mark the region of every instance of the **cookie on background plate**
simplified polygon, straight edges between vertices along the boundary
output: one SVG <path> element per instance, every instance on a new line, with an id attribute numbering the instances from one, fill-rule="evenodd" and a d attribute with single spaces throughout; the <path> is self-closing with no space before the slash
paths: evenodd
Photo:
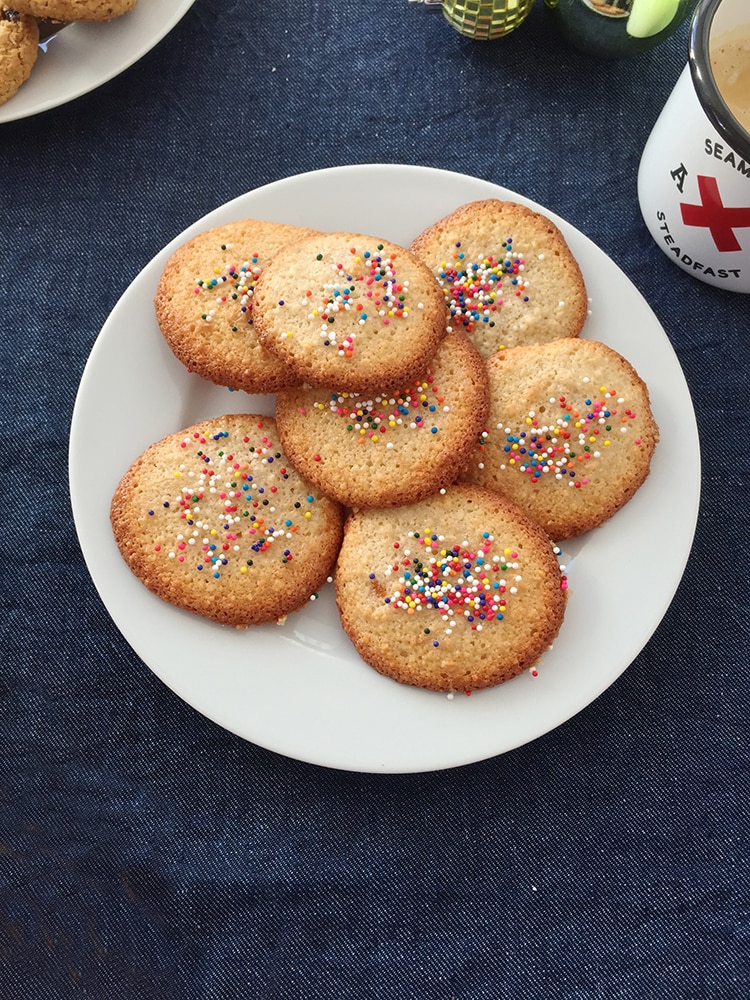
<path id="1" fill-rule="evenodd" d="M 39 28 L 35 18 L 19 13 L 14 4 L 12 8 L 0 5 L 0 106 L 8 101 L 29 77 L 38 56 Z"/>
<path id="2" fill-rule="evenodd" d="M 401 683 L 442 692 L 479 690 L 507 681 L 533 665 L 552 644 L 562 624 L 565 606 L 564 579 L 551 542 L 543 531 L 510 502 L 491 490 L 456 484 L 419 503 L 405 507 L 360 511 L 349 516 L 335 573 L 336 597 L 342 624 L 360 656 L 377 671 Z"/>
<path id="3" fill-rule="evenodd" d="M 370 394 L 350 393 L 304 387 L 286 390 L 276 396 L 276 417 L 283 448 L 297 469 L 330 496 L 349 507 L 383 507 L 410 504 L 455 481 L 473 453 L 488 415 L 488 378 L 485 362 L 462 332 L 445 335 L 425 376 L 411 379 L 400 391 Z"/>
<path id="4" fill-rule="evenodd" d="M 137 0 L 14 0 L 13 7 L 22 12 L 41 19 L 66 22 L 73 21 L 108 21 L 127 13 L 135 7 Z M 146 4 L 150 0 L 143 0 Z"/>
<path id="5" fill-rule="evenodd" d="M 254 394 L 268 394 L 299 382 L 296 373 L 259 345 L 254 324 L 254 291 L 257 280 L 270 259 L 287 243 L 311 234 L 311 230 L 290 225 L 251 219 L 244 219 L 204 231 L 180 246 L 166 263 L 159 281 L 154 302 L 158 325 L 175 356 L 191 371 L 216 384 Z"/>
<path id="6" fill-rule="evenodd" d="M 117 545 L 131 570 L 151 592 L 171 604 L 223 624 L 240 627 L 276 621 L 303 606 L 331 574 L 342 538 L 343 513 L 339 505 L 322 495 L 291 468 L 279 446 L 274 418 L 257 414 L 232 414 L 204 421 L 152 444 L 131 466 L 118 485 L 111 504 L 111 521 Z"/>
<path id="7" fill-rule="evenodd" d="M 509 349 L 490 358 L 487 363 L 490 382 L 490 410 L 487 429 L 463 479 L 496 490 L 517 503 L 557 541 L 576 536 L 604 523 L 629 501 L 646 479 L 660 432 L 653 415 L 647 386 L 626 359 L 603 343 L 579 338 L 554 341 L 548 344 Z"/>
<path id="8" fill-rule="evenodd" d="M 399 389 L 428 367 L 445 329 L 443 293 L 429 269 L 406 249 L 373 236 L 343 232 L 336 232 L 307 237 L 281 250 L 260 276 L 255 288 L 255 321 L 260 343 L 296 372 L 299 382 L 351 392 L 374 392 Z"/>
<path id="9" fill-rule="evenodd" d="M 466 331 L 485 359 L 501 349 L 578 336 L 588 314 L 588 299 L 581 270 L 562 233 L 549 218 L 516 202 L 487 199 L 463 205 L 426 229 L 411 242 L 410 250 L 430 267 L 444 291 L 447 326 Z"/>

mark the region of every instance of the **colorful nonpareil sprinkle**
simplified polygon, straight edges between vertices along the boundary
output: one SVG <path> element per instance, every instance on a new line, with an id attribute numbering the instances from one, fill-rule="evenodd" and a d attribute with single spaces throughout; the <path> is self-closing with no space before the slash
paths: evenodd
<path id="1" fill-rule="evenodd" d="M 379 243 L 373 250 L 350 247 L 350 256 L 346 261 L 332 260 L 330 264 L 330 279 L 317 288 L 308 288 L 304 291 L 302 303 L 307 312 L 307 319 L 318 324 L 321 346 L 335 349 L 341 357 L 350 357 L 354 354 L 358 329 L 378 323 L 385 326 L 409 317 L 409 280 L 399 280 L 395 252 L 383 254 L 384 246 Z M 337 329 L 336 322 L 340 318 L 346 317 L 346 323 L 343 330 Z M 325 261 L 324 255 L 320 253 L 315 257 L 316 262 Z M 290 330 L 285 336 L 293 336 Z M 423 308 L 419 302 L 416 308 Z"/>
<path id="2" fill-rule="evenodd" d="M 513 249 L 512 236 L 502 243 L 500 256 L 490 254 L 477 261 L 468 260 L 460 242 L 456 242 L 452 260 L 443 262 L 437 272 L 437 278 L 443 289 L 449 314 L 451 325 L 462 326 L 469 333 L 480 323 L 494 326 L 495 315 L 507 297 L 512 295 L 528 302 L 528 284 L 523 275 L 525 261 L 522 254 Z"/>
<path id="3" fill-rule="evenodd" d="M 222 266 L 215 266 L 213 276 L 205 278 L 196 277 L 194 284 L 194 295 L 199 296 L 209 295 L 211 305 L 201 312 L 201 318 L 208 323 L 214 319 L 217 308 L 228 302 L 235 303 L 237 310 L 237 322 L 253 323 L 252 310 L 252 297 L 254 288 L 262 269 L 259 262 L 260 256 L 256 252 L 241 264 L 226 264 Z M 223 244 L 220 250 L 225 251 L 231 249 L 231 244 Z M 231 328 L 236 331 L 238 327 L 235 325 Z"/>
<path id="4" fill-rule="evenodd" d="M 230 441 L 228 431 L 205 434 L 197 431 L 180 441 L 172 470 L 178 489 L 160 504 L 174 522 L 170 539 L 155 543 L 154 548 L 171 560 L 218 579 L 225 572 L 232 571 L 247 574 L 257 560 L 273 558 L 282 566 L 294 559 L 294 540 L 300 525 L 312 517 L 315 497 L 302 493 L 293 504 L 293 510 L 283 514 L 275 506 L 279 485 L 290 476 L 281 453 L 259 423 L 257 438 L 244 437 Z M 146 513 L 155 516 L 153 503 Z"/>
<path id="5" fill-rule="evenodd" d="M 520 426 L 512 428 L 498 423 L 496 430 L 504 436 L 503 451 L 506 457 L 500 466 L 501 470 L 514 469 L 529 476 L 532 482 L 540 482 L 545 477 L 578 488 L 588 484 L 589 463 L 600 458 L 619 436 L 627 433 L 636 416 L 634 409 L 625 406 L 625 398 L 612 388 L 601 386 L 597 395 L 586 396 L 580 403 L 572 404 L 566 396 L 551 397 L 546 404 L 528 411 Z M 480 459 L 484 447 L 493 432 L 485 429 L 480 444 Z M 641 437 L 632 439 L 635 446 L 642 445 Z"/>
<path id="6" fill-rule="evenodd" d="M 388 587 L 388 578 L 396 578 L 383 602 L 395 610 L 410 615 L 426 612 L 424 634 L 435 648 L 439 647 L 441 638 L 449 636 L 457 624 L 479 631 L 494 622 L 503 620 L 509 599 L 517 593 L 521 582 L 519 552 L 507 547 L 500 553 L 492 553 L 494 537 L 486 531 L 477 545 L 471 547 L 466 539 L 459 544 L 447 545 L 444 537 L 429 530 L 422 532 L 410 532 L 405 543 L 394 542 L 395 559 L 383 572 Z"/>
<path id="7" fill-rule="evenodd" d="M 436 423 L 440 413 L 447 413 L 450 409 L 432 374 L 428 374 L 422 379 L 418 379 L 400 393 L 368 397 L 355 393 L 332 393 L 326 402 L 314 402 L 313 407 L 320 412 L 329 411 L 346 421 L 346 428 L 360 440 L 376 443 L 387 438 L 388 432 L 402 427 L 411 430 L 425 430 L 436 435 L 439 429 Z"/>

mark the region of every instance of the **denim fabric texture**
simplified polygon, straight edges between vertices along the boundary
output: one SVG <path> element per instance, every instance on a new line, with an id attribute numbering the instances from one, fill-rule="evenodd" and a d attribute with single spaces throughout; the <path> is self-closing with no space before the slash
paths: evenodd
<path id="1" fill-rule="evenodd" d="M 130 69 L 88 95 L 40 115 L 0 126 L 0 260 L 4 571 L 0 591 L 0 1000 L 418 1000 L 745 1000 L 750 994 L 750 716 L 748 521 L 750 301 L 698 282 L 674 266 L 647 234 L 636 199 L 636 173 L 643 144 L 687 58 L 687 24 L 657 49 L 615 62 L 600 61 L 564 43 L 541 0 L 520 29 L 500 42 L 476 43 L 456 33 L 441 17 L 405 0 L 276 0 L 266 3 L 197 1 L 169 35 Z M 593 240 L 631 277 L 656 312 L 679 356 L 694 400 L 703 451 L 702 504 L 693 552 L 675 599 L 648 645 L 615 684 L 575 718 L 527 746 L 470 766 L 418 775 L 370 775 L 329 770 L 282 757 L 230 735 L 180 700 L 153 675 L 122 638 L 97 595 L 77 545 L 67 483 L 68 431 L 79 380 L 100 328 L 125 288 L 160 249 L 200 216 L 253 187 L 313 168 L 358 162 L 416 163 L 470 173 L 519 191 L 564 217 Z"/>

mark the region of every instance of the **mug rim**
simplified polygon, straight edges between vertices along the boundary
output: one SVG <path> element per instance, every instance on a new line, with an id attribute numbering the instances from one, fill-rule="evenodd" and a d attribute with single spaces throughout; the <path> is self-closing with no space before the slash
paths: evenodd
<path id="1" fill-rule="evenodd" d="M 701 104 L 709 120 L 719 134 L 746 162 L 750 163 L 750 134 L 736 119 L 721 95 L 712 71 L 709 53 L 710 35 L 714 17 L 723 0 L 702 0 L 694 12 L 690 30 L 689 63 L 693 84 Z"/>

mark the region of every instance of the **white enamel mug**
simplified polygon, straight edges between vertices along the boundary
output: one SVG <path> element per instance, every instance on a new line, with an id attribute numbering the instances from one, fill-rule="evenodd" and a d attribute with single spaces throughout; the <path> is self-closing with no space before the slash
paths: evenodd
<path id="1" fill-rule="evenodd" d="M 746 0 L 701 0 L 692 19 L 688 62 L 653 129 L 642 154 L 638 176 L 638 198 L 645 223 L 658 245 L 676 264 L 704 282 L 737 292 L 750 293 L 750 131 L 736 116 L 743 117 L 743 110 L 731 109 L 716 80 L 722 77 L 712 69 L 711 56 L 717 57 L 718 41 L 729 40 L 739 54 L 742 70 L 750 76 L 750 3 Z"/>

